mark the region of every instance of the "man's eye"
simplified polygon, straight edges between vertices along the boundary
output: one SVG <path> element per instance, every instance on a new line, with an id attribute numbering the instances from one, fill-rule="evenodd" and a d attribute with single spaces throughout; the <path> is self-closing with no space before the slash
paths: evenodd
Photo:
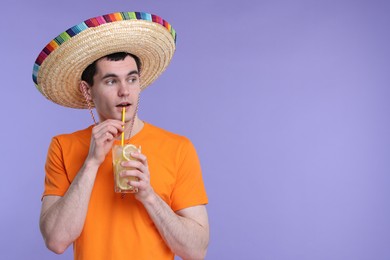
<path id="1" fill-rule="evenodd" d="M 138 77 L 133 76 L 133 77 L 128 78 L 128 82 L 131 83 L 136 83 L 138 81 Z"/>
<path id="2" fill-rule="evenodd" d="M 111 85 L 115 84 L 115 80 L 107 80 L 106 83 L 107 85 Z"/>

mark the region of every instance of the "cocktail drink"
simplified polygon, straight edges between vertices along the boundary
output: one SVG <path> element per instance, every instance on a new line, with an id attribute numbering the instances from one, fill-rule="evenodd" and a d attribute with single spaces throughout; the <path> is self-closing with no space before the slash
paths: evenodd
<path id="1" fill-rule="evenodd" d="M 114 145 L 112 149 L 113 165 L 114 178 L 115 192 L 122 193 L 134 193 L 138 192 L 138 188 L 134 187 L 129 184 L 129 181 L 133 180 L 138 181 L 138 178 L 133 176 L 121 177 L 120 174 L 121 172 L 133 169 L 130 167 L 124 167 L 120 164 L 124 161 L 137 160 L 131 156 L 131 152 L 141 152 L 139 148 L 134 145 L 130 144 L 125 144 L 123 145 Z"/>

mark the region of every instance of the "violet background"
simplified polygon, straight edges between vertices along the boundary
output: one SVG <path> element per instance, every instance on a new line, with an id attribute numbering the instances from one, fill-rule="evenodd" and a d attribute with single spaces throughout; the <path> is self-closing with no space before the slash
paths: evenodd
<path id="1" fill-rule="evenodd" d="M 390 167 L 390 72 L 390 2 L 378 0 L 324 0 L 204 1 L 122 1 L 81 0 L 55 1 L 3 0 L 0 4 L 2 12 L 1 69 L 2 90 L 1 115 L 1 170 L 0 259 L 72 259 L 72 248 L 63 255 L 57 256 L 46 249 L 39 231 L 38 223 L 44 176 L 43 166 L 51 136 L 87 127 L 92 122 L 87 111 L 63 108 L 44 99 L 35 88 L 31 78 L 33 64 L 37 55 L 50 40 L 66 29 L 88 18 L 117 11 L 143 11 L 157 14 L 171 23 L 178 33 L 177 50 L 170 67 L 142 96 L 140 116 L 146 121 L 189 137 L 197 148 L 209 197 L 208 209 L 211 228 L 211 237 L 207 259 L 338 260 L 390 259 L 390 205 L 389 201 Z"/>

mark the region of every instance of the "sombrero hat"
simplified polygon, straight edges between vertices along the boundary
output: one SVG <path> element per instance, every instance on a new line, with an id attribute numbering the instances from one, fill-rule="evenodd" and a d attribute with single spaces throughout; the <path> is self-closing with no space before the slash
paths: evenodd
<path id="1" fill-rule="evenodd" d="M 127 52 L 137 56 L 140 60 L 142 65 L 141 78 L 141 88 L 144 89 L 157 79 L 160 74 L 166 69 L 175 51 L 176 33 L 169 23 L 158 16 L 141 12 L 118 12 L 89 19 L 68 29 L 52 40 L 40 53 L 35 62 L 33 69 L 33 80 L 38 90 L 48 99 L 62 106 L 74 108 L 88 108 L 87 104 L 79 88 L 82 73 L 86 67 L 98 59 L 112 53 L 119 52 Z"/>

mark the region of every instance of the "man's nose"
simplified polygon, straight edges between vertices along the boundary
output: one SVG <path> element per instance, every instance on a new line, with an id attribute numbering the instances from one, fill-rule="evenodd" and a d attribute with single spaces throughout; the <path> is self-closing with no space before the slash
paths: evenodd
<path id="1" fill-rule="evenodd" d="M 119 85 L 118 95 L 121 96 L 125 96 L 129 95 L 129 85 L 128 87 L 125 83 L 121 82 Z"/>

